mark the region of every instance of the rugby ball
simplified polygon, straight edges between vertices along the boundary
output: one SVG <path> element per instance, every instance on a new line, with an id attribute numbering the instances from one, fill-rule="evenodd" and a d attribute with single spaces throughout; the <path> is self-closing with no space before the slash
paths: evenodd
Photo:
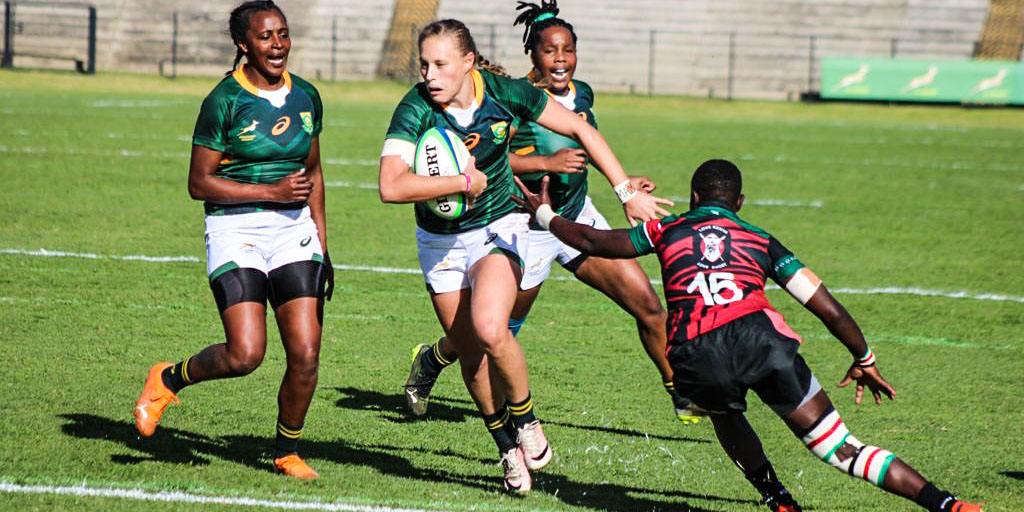
<path id="1" fill-rule="evenodd" d="M 426 176 L 451 176 L 461 174 L 470 157 L 469 152 L 462 140 L 452 131 L 433 127 L 426 131 L 420 138 L 417 144 L 413 169 L 417 175 Z M 429 200 L 422 203 L 433 213 L 439 217 L 446 219 L 455 219 L 464 214 L 467 209 L 468 203 L 464 193 L 460 192 Z"/>

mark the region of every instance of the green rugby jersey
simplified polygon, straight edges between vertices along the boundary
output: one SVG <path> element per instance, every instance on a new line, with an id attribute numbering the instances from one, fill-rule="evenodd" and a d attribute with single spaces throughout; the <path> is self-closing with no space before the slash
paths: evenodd
<path id="1" fill-rule="evenodd" d="M 588 167 L 580 173 L 549 173 L 539 172 L 519 175 L 520 180 L 532 191 L 539 192 L 541 179 L 546 174 L 550 176 L 549 189 L 553 209 L 560 215 L 574 221 L 583 209 L 588 191 Z M 551 155 L 564 148 L 581 148 L 577 141 L 554 132 L 534 122 L 522 122 L 516 126 L 510 147 L 517 155 Z M 570 82 L 566 96 L 559 97 L 547 92 L 557 101 L 582 117 L 596 129 L 597 122 L 592 109 L 594 102 L 594 93 L 590 86 L 584 82 L 575 79 Z"/>
<path id="2" fill-rule="evenodd" d="M 424 83 L 419 83 L 410 90 L 395 109 L 386 138 L 403 140 L 416 144 L 420 136 L 433 126 L 453 131 L 464 141 L 471 155 L 476 158 L 476 167 L 488 177 L 486 189 L 477 197 L 473 207 L 457 219 L 447 220 L 434 215 L 425 205 L 418 203 L 414 206 L 417 225 L 427 231 L 440 234 L 454 234 L 480 228 L 518 208 L 510 198 L 518 193 L 509 164 L 509 126 L 518 119 L 535 121 L 543 112 L 547 99 L 544 93 L 525 82 L 474 69 L 471 73 L 475 90 L 475 101 L 478 106 L 468 127 L 463 127 L 445 108 L 433 102 Z"/>
<path id="3" fill-rule="evenodd" d="M 216 170 L 216 176 L 242 183 L 269 184 L 302 168 L 310 150 L 312 141 L 322 130 L 322 103 L 318 92 L 312 85 L 299 77 L 285 72 L 283 78 L 288 91 L 282 106 L 274 106 L 267 97 L 267 91 L 262 92 L 246 78 L 240 66 L 232 75 L 224 78 L 204 100 L 196 123 L 192 144 L 206 147 L 223 153 L 223 157 Z M 289 204 L 265 202 L 225 205 L 205 202 L 206 215 L 224 214 L 227 208 L 245 208 L 249 211 L 298 208 L 305 206 L 305 202 Z"/>

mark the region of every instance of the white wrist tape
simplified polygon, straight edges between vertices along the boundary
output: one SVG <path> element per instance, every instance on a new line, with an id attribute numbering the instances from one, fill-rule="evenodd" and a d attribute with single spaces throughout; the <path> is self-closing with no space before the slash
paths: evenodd
<path id="1" fill-rule="evenodd" d="M 536 211 L 534 215 L 536 221 L 539 226 L 545 230 L 549 230 L 551 220 L 558 215 L 553 210 L 549 204 L 542 204 Z"/>
<path id="2" fill-rule="evenodd" d="M 639 192 L 633 187 L 631 182 L 628 179 L 614 186 L 614 190 L 620 202 L 624 204 L 635 197 Z"/>

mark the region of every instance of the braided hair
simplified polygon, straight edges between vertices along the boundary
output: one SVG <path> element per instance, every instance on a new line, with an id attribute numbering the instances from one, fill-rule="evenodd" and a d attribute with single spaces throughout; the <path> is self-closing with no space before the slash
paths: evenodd
<path id="1" fill-rule="evenodd" d="M 258 12 L 276 11 L 287 24 L 287 20 L 282 10 L 271 0 L 249 0 L 239 5 L 232 10 L 229 17 L 229 33 L 236 48 L 236 53 L 232 68 L 225 75 L 230 76 L 237 68 L 242 58 L 246 54 L 239 45 L 245 42 L 245 38 L 250 28 L 251 16 Z"/>
<path id="2" fill-rule="evenodd" d="M 420 32 L 418 38 L 418 45 L 422 48 L 423 43 L 427 38 L 439 35 L 449 35 L 454 38 L 460 52 L 464 55 L 468 53 L 474 53 L 474 64 L 479 68 L 501 76 L 509 76 L 506 70 L 498 64 L 490 62 L 479 53 L 474 40 L 469 30 L 463 22 L 453 19 L 441 19 L 433 22 L 425 26 Z"/>
<path id="3" fill-rule="evenodd" d="M 577 36 L 571 24 L 556 16 L 560 11 L 557 5 L 557 0 L 542 0 L 540 5 L 519 0 L 516 10 L 522 10 L 515 19 L 513 26 L 523 24 L 526 28 L 523 36 L 524 46 L 524 53 L 528 54 L 532 53 L 540 42 L 540 34 L 550 27 L 564 27 L 570 32 L 574 46 L 577 42 Z"/>

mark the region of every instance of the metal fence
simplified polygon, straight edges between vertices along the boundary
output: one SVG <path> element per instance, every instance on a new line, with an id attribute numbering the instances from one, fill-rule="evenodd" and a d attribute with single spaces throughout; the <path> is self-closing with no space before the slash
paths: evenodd
<path id="1" fill-rule="evenodd" d="M 854 56 L 934 59 L 971 59 L 978 50 L 977 34 L 952 31 L 896 37 L 855 37 L 830 34 L 799 33 L 783 27 L 774 32 L 638 29 L 579 26 L 576 30 L 580 37 L 578 76 L 600 90 L 644 94 L 676 94 L 728 98 L 743 97 L 796 98 L 819 89 L 821 58 L 829 56 Z M 228 35 L 222 6 L 210 6 L 208 10 L 135 12 L 128 20 L 116 18 L 120 32 L 113 36 L 116 13 L 100 11 L 100 68 L 155 72 L 172 78 L 180 73 L 212 74 L 229 68 L 236 51 Z M 374 79 L 384 47 L 388 20 L 381 17 L 371 18 L 354 11 L 349 15 L 291 17 L 293 50 L 290 67 L 298 73 L 323 80 Z M 5 26 L 5 41 L 14 38 L 15 55 L 47 54 L 85 61 L 89 52 L 96 53 L 96 44 L 88 48 L 89 17 L 80 4 L 49 4 L 38 2 L 16 2 L 14 22 Z M 469 22 L 479 48 L 489 58 L 506 66 L 513 75 L 524 75 L 530 65 L 522 50 L 520 29 L 507 24 Z M 407 80 L 418 81 L 418 57 L 413 50 L 408 57 Z M 415 35 L 420 27 L 410 26 L 410 35 Z M 90 23 L 96 24 L 95 9 Z"/>
<path id="2" fill-rule="evenodd" d="M 16 56 L 43 62 L 73 62 L 76 70 L 86 74 L 94 74 L 96 67 L 97 8 L 93 5 L 81 3 L 35 2 L 22 2 L 4 1 L 3 6 L 3 49 L 0 67 L 13 68 Z"/>

